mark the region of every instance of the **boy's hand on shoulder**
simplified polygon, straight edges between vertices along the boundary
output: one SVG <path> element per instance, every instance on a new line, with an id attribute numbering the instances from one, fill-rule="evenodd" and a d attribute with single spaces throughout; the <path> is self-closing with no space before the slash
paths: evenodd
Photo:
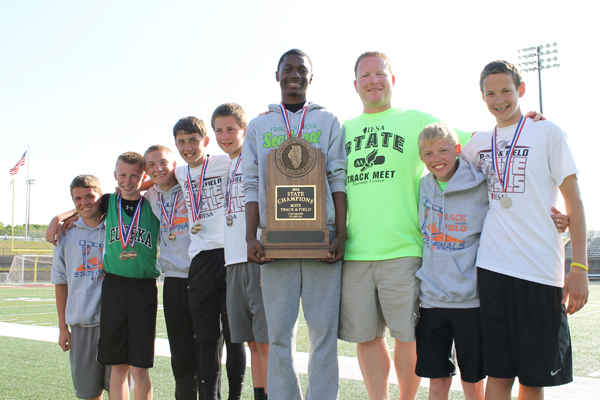
<path id="1" fill-rule="evenodd" d="M 79 219 L 79 215 L 78 214 L 74 214 L 74 215 L 70 217 L 66 220 L 64 222 L 62 225 L 62 234 L 65 235 L 68 230 L 72 229 L 74 222 L 75 222 Z"/>
<path id="2" fill-rule="evenodd" d="M 58 243 L 61 233 L 64 235 L 66 231 L 71 229 L 73 222 L 77 221 L 79 217 L 76 213 L 76 210 L 72 210 L 62 214 L 54 217 L 51 221 L 47 228 L 45 237 L 47 241 L 55 245 Z"/>
<path id="3" fill-rule="evenodd" d="M 330 248 L 328 252 L 328 258 L 322 258 L 317 260 L 328 264 L 333 264 L 339 261 L 343 260 L 345 252 L 346 235 L 338 235 L 332 242 Z"/>
<path id="4" fill-rule="evenodd" d="M 64 352 L 69 351 L 70 349 L 71 334 L 68 328 L 69 327 L 65 327 L 60 329 L 59 334 L 59 338 L 58 343 L 61 347 Z"/>
<path id="5" fill-rule="evenodd" d="M 570 315 L 580 310 L 587 303 L 589 291 L 588 284 L 589 286 L 587 271 L 578 267 L 571 267 L 571 269 L 565 280 L 565 283 L 563 289 L 563 293 L 562 304 L 566 304 L 566 312 Z"/>
<path id="6" fill-rule="evenodd" d="M 51 221 L 46 230 L 45 236 L 46 240 L 56 246 L 60 237 L 61 227 L 60 221 L 59 221 L 58 217 L 54 217 Z"/>
<path id="7" fill-rule="evenodd" d="M 542 114 L 535 111 L 531 111 L 525 114 L 525 118 L 528 118 L 533 120 L 533 122 L 538 122 L 542 120 L 547 120 Z"/>
<path id="8" fill-rule="evenodd" d="M 143 192 L 147 191 L 154 186 L 154 184 L 152 180 L 148 179 L 142 183 L 140 188 L 141 192 Z M 117 194 L 116 192 L 115 194 Z M 118 191 L 118 188 L 117 189 Z"/>
<path id="9" fill-rule="evenodd" d="M 248 261 L 251 262 L 262 265 L 273 261 L 273 259 L 269 259 L 265 258 L 264 251 L 258 239 L 254 239 L 247 242 L 248 255 Z"/>
<path id="10" fill-rule="evenodd" d="M 559 211 L 556 207 L 552 207 L 551 210 L 553 213 L 551 216 L 556 227 L 558 232 L 561 233 L 565 232 L 569 225 L 569 216 L 567 215 L 562 214 L 560 210 Z"/>

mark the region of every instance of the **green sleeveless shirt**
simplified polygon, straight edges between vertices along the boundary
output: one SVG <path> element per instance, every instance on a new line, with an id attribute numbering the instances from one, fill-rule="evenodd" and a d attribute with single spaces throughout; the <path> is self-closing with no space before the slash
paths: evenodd
<path id="1" fill-rule="evenodd" d="M 108 210 L 105 223 L 106 227 L 105 252 L 103 260 L 104 268 L 107 273 L 133 278 L 157 278 L 160 274 L 156 268 L 157 256 L 157 241 L 159 229 L 159 222 L 153 213 L 149 203 L 141 198 L 142 204 L 138 226 L 136 232 L 132 232 L 130 240 L 125 250 L 129 252 L 135 249 L 138 257 L 122 261 L 119 257 L 123 250 L 120 242 L 118 199 L 116 195 L 112 194 L 109 201 Z M 122 211 L 122 216 L 127 227 L 130 225 L 132 218 Z M 134 237 L 135 244 L 133 249 L 130 245 Z"/>

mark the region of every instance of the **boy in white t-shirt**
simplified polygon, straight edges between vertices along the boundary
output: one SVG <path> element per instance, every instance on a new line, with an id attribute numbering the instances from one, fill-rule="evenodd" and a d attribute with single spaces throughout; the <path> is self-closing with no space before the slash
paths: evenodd
<path id="1" fill-rule="evenodd" d="M 210 156 L 204 152 L 209 142 L 206 125 L 202 120 L 194 117 L 187 117 L 179 120 L 172 129 L 178 151 L 188 165 L 176 167 L 175 176 L 182 187 L 188 211 L 191 243 L 189 249 L 191 263 L 188 278 L 188 298 L 196 343 L 197 365 L 205 400 L 217 400 L 221 398 L 220 388 L 222 339 L 222 332 L 227 345 L 227 372 L 229 384 L 229 399 L 240 399 L 246 364 L 244 344 L 230 342 L 227 320 L 226 301 L 225 263 L 223 244 L 223 208 L 224 202 L 223 183 L 227 178 L 230 162 L 228 155 Z"/>
<path id="2" fill-rule="evenodd" d="M 479 166 L 486 177 L 490 204 L 482 233 L 477 258 L 483 344 L 484 372 L 488 377 L 486 399 L 510 399 L 514 378 L 519 377 L 519 398 L 543 399 L 543 387 L 565 384 L 572 381 L 572 358 L 567 316 L 581 309 L 587 301 L 588 291 L 585 217 L 576 176 L 577 170 L 565 133 L 549 120 L 533 123 L 523 118 L 518 102 L 525 92 L 525 86 L 516 67 L 505 61 L 496 61 L 487 65 L 481 74 L 480 85 L 484 101 L 497 122 L 497 127 L 489 131 L 478 132 L 463 149 L 465 157 Z M 564 279 L 564 255 L 562 241 L 554 226 L 551 209 L 556 203 L 559 188 L 571 222 L 569 226 L 573 255 L 570 273 Z"/>
<path id="3" fill-rule="evenodd" d="M 211 122 L 218 145 L 231 159 L 228 176 L 224 184 L 225 201 L 223 222 L 224 226 L 224 239 L 227 291 L 227 314 L 233 343 L 247 343 L 251 353 L 252 378 L 256 400 L 266 400 L 268 354 L 269 348 L 267 326 L 260 283 L 260 266 L 247 260 L 246 239 L 245 198 L 243 188 L 241 163 L 242 157 L 242 146 L 248 121 L 246 114 L 240 105 L 234 103 L 225 103 L 216 108 L 212 115 Z"/>

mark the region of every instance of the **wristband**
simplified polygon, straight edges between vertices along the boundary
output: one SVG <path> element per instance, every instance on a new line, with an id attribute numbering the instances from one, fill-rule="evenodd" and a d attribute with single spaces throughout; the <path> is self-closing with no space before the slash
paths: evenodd
<path id="1" fill-rule="evenodd" d="M 583 269 L 587 272 L 588 270 L 588 266 L 578 263 L 571 263 L 571 267 L 575 266 Z"/>

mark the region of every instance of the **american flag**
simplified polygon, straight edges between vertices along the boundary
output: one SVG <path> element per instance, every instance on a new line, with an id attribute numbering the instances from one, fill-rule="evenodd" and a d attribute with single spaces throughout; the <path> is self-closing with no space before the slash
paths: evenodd
<path id="1" fill-rule="evenodd" d="M 21 158 L 14 167 L 9 170 L 11 176 L 12 176 L 16 175 L 19 171 L 19 168 L 25 164 L 26 160 L 26 155 L 27 151 L 26 151 Z"/>

